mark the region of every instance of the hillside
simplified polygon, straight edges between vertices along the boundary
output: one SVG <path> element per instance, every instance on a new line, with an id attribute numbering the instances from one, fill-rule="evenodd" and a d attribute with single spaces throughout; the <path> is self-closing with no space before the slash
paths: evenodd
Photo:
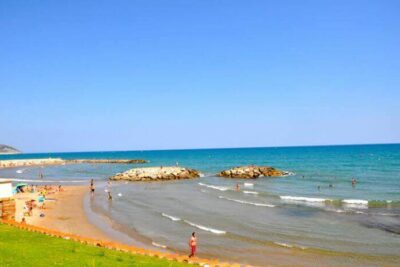
<path id="1" fill-rule="evenodd" d="M 22 152 L 10 146 L 0 144 L 0 154 L 13 154 L 20 153 Z"/>

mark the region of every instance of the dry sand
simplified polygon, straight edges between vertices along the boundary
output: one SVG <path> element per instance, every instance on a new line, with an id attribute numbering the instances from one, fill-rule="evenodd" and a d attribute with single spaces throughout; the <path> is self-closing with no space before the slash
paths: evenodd
<path id="1" fill-rule="evenodd" d="M 108 236 L 95 226 L 89 222 L 85 213 L 83 205 L 84 196 L 89 190 L 89 186 L 65 186 L 61 192 L 53 192 L 46 195 L 45 207 L 44 209 L 36 208 L 33 209 L 33 215 L 25 217 L 27 224 L 43 227 L 63 232 L 76 234 L 81 236 L 108 241 L 117 241 Z M 17 207 L 16 216 L 16 221 L 20 222 L 22 220 L 25 202 L 31 199 L 35 199 L 37 201 L 39 193 L 24 193 L 16 195 L 16 203 Z M 45 217 L 39 217 L 42 212 Z"/>

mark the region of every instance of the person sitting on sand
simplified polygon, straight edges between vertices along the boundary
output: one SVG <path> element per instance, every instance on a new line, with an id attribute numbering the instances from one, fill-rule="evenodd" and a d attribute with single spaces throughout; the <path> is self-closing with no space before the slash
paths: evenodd
<path id="1" fill-rule="evenodd" d="M 61 185 L 59 185 L 58 190 L 59 192 L 63 192 L 64 190 Z"/>
<path id="2" fill-rule="evenodd" d="M 195 235 L 195 232 L 193 232 L 191 237 L 189 241 L 189 246 L 191 249 L 191 255 L 190 253 L 189 258 L 194 257 L 196 252 L 197 243 L 197 239 Z"/>

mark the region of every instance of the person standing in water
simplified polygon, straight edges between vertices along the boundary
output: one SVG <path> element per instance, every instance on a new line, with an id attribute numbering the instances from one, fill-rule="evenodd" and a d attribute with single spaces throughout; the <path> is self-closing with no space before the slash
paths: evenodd
<path id="1" fill-rule="evenodd" d="M 111 201 L 112 200 L 112 196 L 110 191 L 106 192 L 108 193 L 108 200 Z"/>
<path id="2" fill-rule="evenodd" d="M 90 190 L 92 198 L 94 195 L 95 190 L 94 181 L 92 178 L 90 184 Z"/>
<path id="3" fill-rule="evenodd" d="M 190 253 L 189 258 L 194 257 L 196 252 L 197 244 L 197 239 L 195 235 L 195 232 L 193 232 L 191 237 L 189 241 L 189 246 L 191 249 L 191 255 Z"/>
<path id="4" fill-rule="evenodd" d="M 355 178 L 352 178 L 352 186 L 354 187 L 356 185 L 357 181 Z"/>

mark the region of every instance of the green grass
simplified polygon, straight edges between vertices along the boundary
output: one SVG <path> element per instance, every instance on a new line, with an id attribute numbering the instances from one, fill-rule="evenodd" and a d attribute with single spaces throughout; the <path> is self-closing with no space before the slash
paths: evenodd
<path id="1" fill-rule="evenodd" d="M 43 234 L 21 230 L 8 225 L 0 224 L 0 266 L 47 266 L 103 266 L 169 266 L 173 267 L 188 266 L 187 264 L 164 260 L 148 256 L 136 255 L 83 244 L 77 242 L 54 237 L 47 236 Z"/>

